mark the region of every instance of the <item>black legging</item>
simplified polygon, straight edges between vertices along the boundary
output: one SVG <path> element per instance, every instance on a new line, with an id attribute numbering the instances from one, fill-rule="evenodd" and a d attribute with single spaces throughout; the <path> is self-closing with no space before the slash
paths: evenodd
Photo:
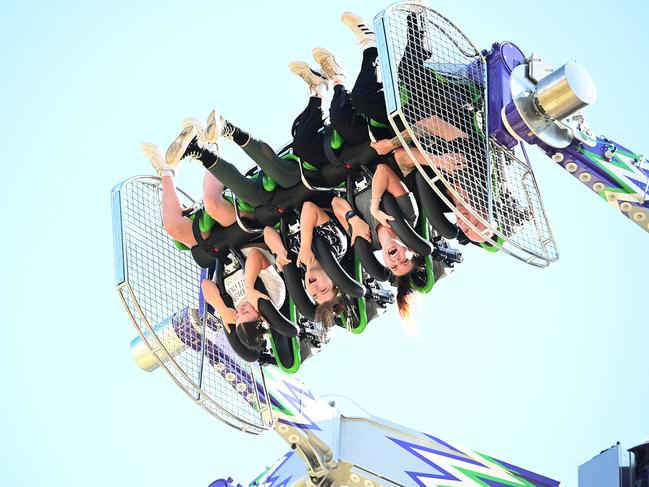
<path id="1" fill-rule="evenodd" d="M 300 183 L 290 188 L 284 188 L 280 186 L 271 191 L 265 191 L 260 177 L 255 180 L 248 178 L 243 174 L 232 164 L 220 158 L 216 163 L 211 166 L 208 170 L 239 198 L 255 207 L 255 217 L 260 225 L 274 225 L 286 211 L 292 208 L 298 208 L 306 201 L 312 201 L 322 207 L 329 207 L 334 196 L 328 192 L 312 192 Z M 296 162 L 292 163 L 297 166 Z"/>
<path id="2" fill-rule="evenodd" d="M 239 198 L 258 208 L 263 206 L 284 207 L 281 203 L 288 199 L 280 189 L 291 189 L 301 186 L 300 169 L 296 161 L 283 159 L 266 143 L 251 136 L 248 141 L 242 148 L 246 153 L 262 170 L 281 187 L 272 192 L 264 191 L 261 181 L 247 178 L 235 166 L 221 158 L 208 170 Z M 292 129 L 294 139 L 293 150 L 298 157 L 320 169 L 319 173 L 314 175 L 315 185 L 335 186 L 346 178 L 346 169 L 331 163 L 327 157 L 324 149 L 325 137 L 323 131 L 324 124 L 320 98 L 311 97 L 306 107 L 295 120 Z M 345 139 L 345 144 L 340 154 L 343 163 L 353 166 L 363 163 L 368 163 L 377 157 L 376 151 L 369 146 L 369 138 L 366 120 L 353 108 L 351 95 L 341 86 L 336 86 L 330 110 L 331 126 Z"/>
<path id="3" fill-rule="evenodd" d="M 219 158 L 215 164 L 208 168 L 209 172 L 211 173 L 228 188 L 239 198 L 244 200 L 251 205 L 255 207 L 259 207 L 270 202 L 270 193 L 264 190 L 260 179 L 254 180 L 248 178 L 243 174 L 232 164 L 221 158 Z"/>
<path id="4" fill-rule="evenodd" d="M 299 168 L 294 160 L 286 160 L 278 156 L 272 148 L 265 142 L 251 137 L 249 141 L 243 148 L 247 155 L 269 176 L 280 186 L 284 188 L 290 188 L 300 183 L 301 180 Z"/>

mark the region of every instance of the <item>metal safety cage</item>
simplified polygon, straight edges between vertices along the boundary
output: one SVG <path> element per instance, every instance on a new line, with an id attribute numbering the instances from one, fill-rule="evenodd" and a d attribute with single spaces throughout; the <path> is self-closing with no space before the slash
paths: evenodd
<path id="1" fill-rule="evenodd" d="M 427 182 L 446 204 L 454 211 L 460 205 L 465 206 L 474 221 L 455 211 L 456 217 L 494 246 L 523 261 L 542 268 L 558 258 L 557 248 L 548 222 L 535 178 L 529 163 L 525 162 L 490 138 L 487 129 L 487 77 L 486 60 L 472 42 L 448 19 L 428 6 L 413 2 L 399 2 L 382 11 L 374 18 L 386 104 L 390 122 L 407 154 Z M 433 169 L 433 178 L 421 167 L 424 162 Z"/>
<path id="2" fill-rule="evenodd" d="M 230 347 L 224 334 L 220 320 L 205 312 L 200 299 L 201 272 L 190 253 L 178 250 L 162 225 L 160 208 L 161 198 L 161 179 L 153 176 L 139 176 L 126 180 L 111 191 L 117 290 L 127 312 L 140 337 L 139 347 L 133 350 L 136 361 L 143 368 L 151 370 L 161 365 L 178 386 L 199 405 L 215 417 L 235 428 L 253 434 L 259 434 L 272 427 L 273 420 L 263 374 L 257 365 L 250 364 L 239 359 Z M 190 205 L 194 202 L 185 192 L 177 191 L 184 203 Z"/>

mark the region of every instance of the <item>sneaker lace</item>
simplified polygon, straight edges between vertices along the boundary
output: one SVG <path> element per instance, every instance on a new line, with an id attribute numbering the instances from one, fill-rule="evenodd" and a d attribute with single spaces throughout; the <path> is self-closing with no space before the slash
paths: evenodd
<path id="1" fill-rule="evenodd" d="M 221 133 L 220 135 L 221 137 L 229 140 L 233 140 L 233 135 L 235 131 L 234 127 L 229 121 L 225 120 L 224 124 L 223 124 Z"/>
<path id="2" fill-rule="evenodd" d="M 338 64 L 333 56 L 327 56 L 321 60 L 321 65 L 324 70 L 329 72 L 332 75 L 336 76 L 344 74 L 342 68 Z"/>
<path id="3" fill-rule="evenodd" d="M 193 159 L 199 159 L 203 154 L 203 149 L 200 145 L 197 138 L 199 137 L 195 136 L 187 147 L 183 155 L 183 158 L 189 157 Z"/>
<path id="4" fill-rule="evenodd" d="M 303 73 L 302 78 L 307 84 L 310 88 L 314 88 L 321 84 L 326 83 L 327 79 L 322 77 L 311 71 Z"/>

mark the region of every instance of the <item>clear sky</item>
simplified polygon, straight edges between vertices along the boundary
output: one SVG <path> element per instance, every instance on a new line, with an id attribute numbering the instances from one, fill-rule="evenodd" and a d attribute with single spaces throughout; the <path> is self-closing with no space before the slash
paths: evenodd
<path id="1" fill-rule="evenodd" d="M 3 237 L 7 252 L 2 264 L 2 396 L 0 410 L 0 484 L 8 486 L 178 486 L 203 486 L 224 475 L 246 482 L 287 449 L 272 432 L 256 438 L 228 428 L 195 406 L 163 373 L 142 373 L 131 360 L 128 344 L 135 334 L 114 289 L 109 191 L 113 185 L 132 175 L 152 173 L 137 147 L 144 139 L 166 147 L 178 132 L 184 116 L 206 117 L 212 107 L 277 147 L 288 140 L 291 121 L 307 101 L 305 85 L 287 71 L 292 59 L 309 60 L 312 46 L 334 49 L 354 79 L 360 62 L 360 48 L 339 19 L 341 11 L 355 9 L 369 20 L 388 4 L 381 1 L 341 2 L 112 1 L 106 2 L 8 0 L 0 5 L 2 176 Z M 416 314 L 423 338 L 407 338 L 392 311 L 359 337 L 338 333 L 323 354 L 303 366 L 302 378 L 317 392 L 349 395 L 372 413 L 562 480 L 565 486 L 575 486 L 578 465 L 619 440 L 628 448 L 649 436 L 647 369 L 649 334 L 647 291 L 649 236 L 606 205 L 537 151 L 532 150 L 536 172 L 561 253 L 561 261 L 542 271 L 502 255 L 467 248 L 463 265 L 421 302 Z M 646 85 L 649 73 L 646 61 L 648 2 L 548 1 L 532 6 L 513 0 L 494 2 L 446 0 L 433 4 L 461 27 L 482 48 L 498 40 L 512 40 L 528 53 L 534 50 L 556 66 L 576 58 L 592 74 L 600 97 L 586 114 L 593 129 L 648 154 Z M 179 185 L 198 196 L 203 169 L 195 164 L 183 167 Z M 251 162 L 230 146 L 225 153 L 245 169 Z"/>

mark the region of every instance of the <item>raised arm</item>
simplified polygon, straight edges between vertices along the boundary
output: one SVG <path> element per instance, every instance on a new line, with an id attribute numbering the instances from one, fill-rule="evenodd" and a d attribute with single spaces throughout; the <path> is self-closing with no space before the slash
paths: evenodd
<path id="1" fill-rule="evenodd" d="M 213 306 L 216 312 L 221 318 L 228 332 L 231 333 L 230 325 L 236 323 L 236 310 L 227 306 L 224 302 L 218 288 L 215 283 L 207 279 L 204 279 L 201 284 L 205 300 L 212 306 Z"/>
<path id="2" fill-rule="evenodd" d="M 304 203 L 300 216 L 300 249 L 298 257 L 298 261 L 310 268 L 315 258 L 312 250 L 313 236 L 313 232 L 315 227 L 323 224 L 330 220 L 326 213 L 313 202 L 308 201 Z"/>
<path id="3" fill-rule="evenodd" d="M 284 266 L 292 261 L 287 257 L 288 253 L 287 250 L 284 246 L 280 234 L 275 229 L 267 225 L 264 229 L 264 241 L 270 250 L 276 257 L 276 268 L 281 272 Z"/>
<path id="4" fill-rule="evenodd" d="M 416 148 L 410 148 L 415 159 L 420 165 L 429 166 L 429 158 L 434 166 L 447 172 L 452 172 L 466 168 L 466 159 L 463 153 L 453 152 L 436 155 L 428 154 L 428 160 L 423 153 Z M 415 166 L 411 158 L 404 148 L 398 148 L 394 154 L 394 158 L 402 172 L 406 174 L 413 170 Z"/>
<path id="5" fill-rule="evenodd" d="M 270 300 L 268 296 L 255 289 L 255 283 L 262 269 L 267 269 L 270 264 L 268 261 L 258 249 L 253 249 L 247 257 L 245 264 L 245 288 L 246 298 L 255 309 L 258 310 L 258 301 L 260 298 Z"/>
<path id="6" fill-rule="evenodd" d="M 339 197 L 334 197 L 332 200 L 332 206 L 335 216 L 344 229 L 349 232 L 351 226 L 351 244 L 353 245 L 357 237 L 361 237 L 371 243 L 371 234 L 369 226 L 359 215 L 353 214 L 351 206 L 346 199 Z"/>
<path id="7" fill-rule="evenodd" d="M 383 194 L 387 191 L 396 197 L 407 194 L 407 190 L 404 184 L 394 172 L 386 164 L 379 164 L 373 176 L 371 185 L 372 191 L 371 205 L 370 210 L 372 215 L 383 225 L 389 225 L 388 221 L 394 221 L 393 217 L 380 210 L 380 205 Z"/>

